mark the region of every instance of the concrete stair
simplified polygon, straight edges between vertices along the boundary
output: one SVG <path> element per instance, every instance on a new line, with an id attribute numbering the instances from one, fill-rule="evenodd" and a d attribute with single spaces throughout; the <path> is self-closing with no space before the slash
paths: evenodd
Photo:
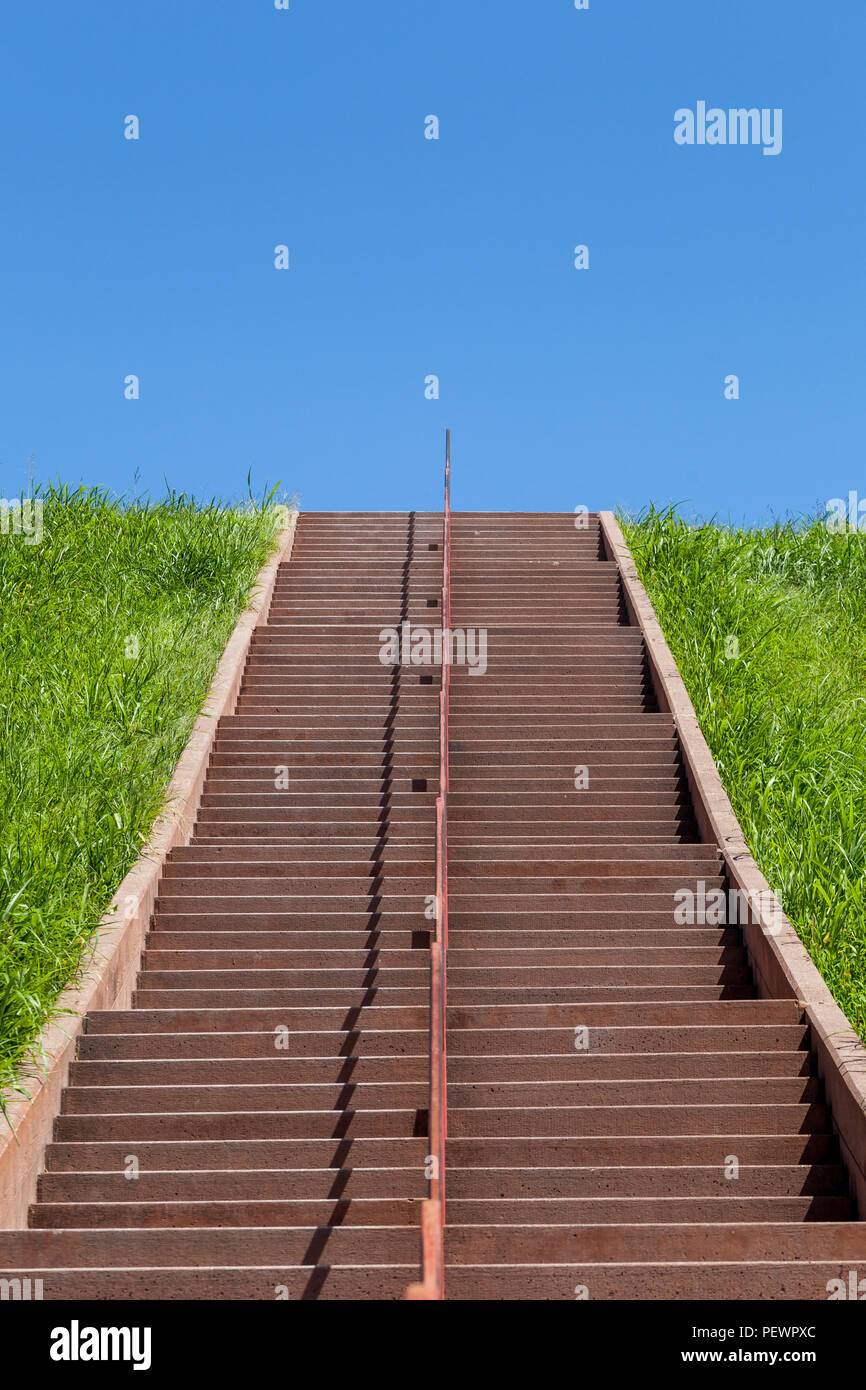
<path id="1" fill-rule="evenodd" d="M 438 674 L 379 662 L 381 628 L 440 620 L 427 603 L 442 592 L 441 515 L 303 515 L 291 562 L 280 569 L 268 620 L 253 639 L 236 712 L 221 722 L 193 841 L 167 862 L 132 1009 L 89 1016 L 26 1232 L 0 1232 L 0 1266 L 24 1267 L 43 1280 L 45 1298 L 400 1298 L 419 1271 L 418 1220 L 425 1179 L 430 944 L 424 903 L 435 891 L 434 806 L 438 774 Z"/>
<path id="2" fill-rule="evenodd" d="M 616 567 L 604 559 L 597 517 L 577 531 L 572 515 L 454 513 L 452 525 L 452 627 L 487 631 L 486 672 L 452 667 L 450 721 L 446 1297 L 454 1299 L 825 1299 L 828 1280 L 866 1271 L 866 1225 L 857 1220 L 801 1008 L 792 1000 L 759 999 L 739 927 L 677 923 L 676 894 L 726 886 L 719 846 L 699 842 L 672 719 L 656 708 L 640 631 L 627 626 Z M 235 714 L 221 721 L 193 840 L 166 863 L 132 1008 L 89 1015 L 26 1231 L 0 1232 L 2 1276 L 42 1278 L 45 1299 L 401 1299 L 420 1275 L 419 1208 L 427 1195 L 430 905 L 435 892 L 440 666 L 381 664 L 381 629 L 441 626 L 443 520 L 436 514 L 324 513 L 301 516 L 292 561 L 280 570 L 267 624 L 255 634 Z"/>
<path id="3" fill-rule="evenodd" d="M 453 667 L 450 702 L 447 1216 L 445 1290 L 450 1299 L 826 1299 L 826 1281 L 866 1260 L 866 1226 L 857 1222 L 797 1003 L 758 999 L 739 928 L 675 924 L 676 891 L 725 887 L 718 846 L 698 842 L 672 720 L 655 706 L 640 632 L 625 625 L 617 570 L 604 557 L 597 518 L 577 532 L 572 516 L 455 513 L 452 520 L 452 625 L 487 629 L 488 663 L 484 677 Z M 575 769 L 588 769 L 588 787 L 576 789 Z"/>

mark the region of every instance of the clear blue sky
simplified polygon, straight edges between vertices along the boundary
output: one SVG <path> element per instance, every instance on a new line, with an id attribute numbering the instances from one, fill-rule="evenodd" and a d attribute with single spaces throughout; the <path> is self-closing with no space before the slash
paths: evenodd
<path id="1" fill-rule="evenodd" d="M 390 509 L 438 507 L 444 427 L 453 428 L 455 507 L 560 511 L 681 499 L 698 512 L 761 519 L 865 487 L 863 79 L 866 19 L 864 0 L 591 1 L 586 12 L 566 0 L 293 0 L 287 13 L 268 0 L 84 0 L 7 5 L 0 35 L 3 361 L 0 376 L 0 489 L 8 497 L 22 485 L 31 456 L 37 477 L 89 482 L 162 491 L 164 482 L 204 495 L 241 496 L 249 469 L 258 485 L 279 479 L 310 509 Z M 783 151 L 775 158 L 754 147 L 678 147 L 673 140 L 675 110 L 708 105 L 783 108 Z M 574 245 L 590 246 L 590 269 L 574 270 Z M 290 270 L 274 269 L 275 245 L 290 246 Z M 140 117 L 140 140 L 123 139 L 124 117 Z M 123 399 L 127 375 L 140 376 L 140 400 Z M 424 399 L 427 375 L 440 376 L 440 400 Z M 424 118 L 439 117 L 440 140 L 424 139 Z M 725 400 L 724 381 L 740 376 L 740 400 Z"/>

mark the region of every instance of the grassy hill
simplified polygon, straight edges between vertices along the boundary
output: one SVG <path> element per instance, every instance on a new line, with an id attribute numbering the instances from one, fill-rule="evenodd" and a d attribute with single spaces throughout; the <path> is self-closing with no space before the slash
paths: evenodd
<path id="1" fill-rule="evenodd" d="M 157 503 L 124 503 L 99 490 L 53 488 L 36 496 L 42 504 L 40 524 L 31 505 L 30 524 L 16 534 L 11 515 L 0 536 L 0 1029 L 0 1088 L 8 1085 L 64 987 L 74 978 L 93 930 L 144 843 L 228 637 L 257 573 L 275 544 L 275 508 L 228 509 L 176 495 Z"/>
<path id="2" fill-rule="evenodd" d="M 751 530 L 686 522 L 672 511 L 650 510 L 639 518 L 621 518 L 628 543 L 695 706 L 700 723 L 753 854 L 841 1006 L 861 1034 L 866 1035 L 866 535 L 832 532 L 818 520 Z"/>

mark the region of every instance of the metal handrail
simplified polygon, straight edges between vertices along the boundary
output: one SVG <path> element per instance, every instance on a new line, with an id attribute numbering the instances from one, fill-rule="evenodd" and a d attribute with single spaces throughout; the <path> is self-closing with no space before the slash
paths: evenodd
<path id="1" fill-rule="evenodd" d="M 439 791 L 436 801 L 436 907 L 435 930 L 431 944 L 429 1121 L 429 1181 L 428 1198 L 422 1203 L 421 1222 L 422 1280 L 407 1289 L 407 1299 L 437 1301 L 444 1299 L 444 1242 L 446 1177 L 445 1152 L 447 1133 L 447 1069 L 446 1036 L 448 906 L 447 829 L 447 797 L 449 781 L 448 735 L 451 663 L 450 642 L 451 591 L 450 429 L 446 433 L 446 450 L 443 525 L 443 573 L 441 607 L 442 645 L 441 687 L 439 698 Z"/>

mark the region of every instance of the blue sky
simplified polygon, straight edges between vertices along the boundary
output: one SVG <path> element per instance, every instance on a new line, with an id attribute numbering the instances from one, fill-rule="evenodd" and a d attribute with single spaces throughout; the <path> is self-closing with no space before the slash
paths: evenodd
<path id="1" fill-rule="evenodd" d="M 727 0 L 724 5 L 641 0 L 506 0 L 295 0 L 282 12 L 269 0 L 85 0 L 18 4 L 6 7 L 0 49 L 3 359 L 0 374 L 0 488 L 8 497 L 24 483 L 30 458 L 37 478 L 162 490 L 164 476 L 175 488 L 230 498 L 277 479 L 309 509 L 425 509 L 439 506 L 444 426 L 454 430 L 454 506 L 465 509 L 571 510 L 679 500 L 698 513 L 762 520 L 866 487 L 864 459 L 864 177 L 861 92 L 866 13 L 862 0 Z M 678 146 L 673 139 L 675 110 L 708 105 L 783 109 L 783 152 L 769 158 L 756 146 Z M 290 270 L 274 269 L 274 246 L 290 247 Z M 139 116 L 140 140 L 124 140 L 124 117 Z M 574 270 L 575 245 L 589 246 L 589 270 Z M 123 398 L 127 375 L 140 377 L 140 400 Z M 740 376 L 740 399 L 724 399 L 727 375 Z M 425 378 L 439 376 L 440 399 L 425 400 Z M 426 116 L 439 117 L 439 140 L 424 139 Z"/>

